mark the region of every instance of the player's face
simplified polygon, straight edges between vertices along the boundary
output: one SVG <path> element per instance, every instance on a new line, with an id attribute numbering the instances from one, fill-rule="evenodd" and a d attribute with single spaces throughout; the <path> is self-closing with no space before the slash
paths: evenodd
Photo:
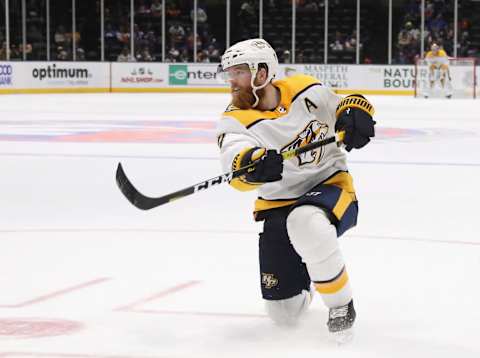
<path id="1" fill-rule="evenodd" d="M 230 68 L 226 70 L 227 79 L 230 85 L 232 97 L 232 104 L 237 107 L 243 109 L 250 109 L 254 103 L 255 99 L 253 93 L 253 89 L 251 85 L 251 73 L 249 69 L 248 65 L 239 65 Z"/>

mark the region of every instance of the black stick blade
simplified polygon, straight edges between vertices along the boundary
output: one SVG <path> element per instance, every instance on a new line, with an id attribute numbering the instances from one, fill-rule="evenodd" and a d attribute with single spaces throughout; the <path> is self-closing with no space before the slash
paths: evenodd
<path id="1" fill-rule="evenodd" d="M 116 175 L 116 179 L 117 185 L 122 193 L 128 200 L 132 204 L 136 207 L 143 210 L 148 210 L 159 205 L 163 204 L 164 202 L 168 202 L 168 200 L 161 200 L 147 197 L 142 194 L 135 188 L 126 175 L 120 162 L 117 168 Z"/>

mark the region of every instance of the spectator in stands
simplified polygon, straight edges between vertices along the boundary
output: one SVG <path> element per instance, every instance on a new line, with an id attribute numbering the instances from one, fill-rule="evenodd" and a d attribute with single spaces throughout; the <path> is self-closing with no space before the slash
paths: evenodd
<path id="1" fill-rule="evenodd" d="M 349 52 L 354 52 L 356 51 L 357 43 L 357 34 L 356 30 L 354 30 L 351 35 L 347 36 L 347 37 L 345 40 L 345 50 Z M 360 44 L 360 49 L 362 46 L 362 44 Z"/>
<path id="2" fill-rule="evenodd" d="M 204 24 L 207 20 L 207 14 L 205 10 L 202 7 L 198 6 L 197 7 L 197 22 L 200 24 Z M 190 17 L 193 22 L 194 18 L 195 13 L 193 7 L 192 10 L 190 12 Z"/>
<path id="3" fill-rule="evenodd" d="M 411 40 L 413 45 L 416 45 L 417 41 L 418 43 L 420 39 L 420 34 L 421 34 L 419 29 L 414 27 L 412 22 L 411 21 L 407 21 L 405 24 L 405 29 L 409 34 L 411 36 Z"/>
<path id="4" fill-rule="evenodd" d="M 466 57 L 470 56 L 468 54 L 471 47 L 471 43 L 469 39 L 469 35 L 467 31 L 463 31 L 460 37 L 459 41 L 457 45 L 458 56 L 461 57 Z"/>
<path id="5" fill-rule="evenodd" d="M 291 63 L 291 55 L 289 50 L 284 50 L 283 52 L 282 61 L 280 62 L 288 64 Z"/>
<path id="6" fill-rule="evenodd" d="M 181 10 L 179 9 L 176 1 L 174 0 L 170 0 L 172 1 L 167 2 L 166 16 L 172 19 L 174 18 L 178 18 L 181 14 Z"/>
<path id="7" fill-rule="evenodd" d="M 148 47 L 144 47 L 137 55 L 136 60 L 140 62 L 149 62 L 154 61 L 154 59 L 150 53 L 149 49 Z"/>
<path id="8" fill-rule="evenodd" d="M 306 13 L 315 14 L 319 12 L 319 6 L 315 0 L 306 0 L 304 7 Z"/>
<path id="9" fill-rule="evenodd" d="M 194 34 L 191 28 L 189 27 L 187 27 L 187 35 L 188 33 L 186 40 L 186 47 L 189 53 L 193 53 L 194 45 Z M 200 37 L 197 32 L 196 39 L 196 41 L 197 51 L 201 49 L 202 49 L 202 41 L 201 37 Z"/>
<path id="10" fill-rule="evenodd" d="M 372 58 L 368 56 L 365 56 L 363 62 L 365 64 L 372 64 L 373 62 Z"/>
<path id="11" fill-rule="evenodd" d="M 240 19 L 245 20 L 245 22 L 249 22 L 247 20 L 256 18 L 256 14 L 254 6 L 250 0 L 246 0 L 240 5 L 240 10 L 238 15 Z"/>
<path id="12" fill-rule="evenodd" d="M 120 44 L 124 45 L 128 45 L 130 42 L 130 33 L 126 25 L 122 25 L 121 24 L 120 29 L 117 33 L 116 31 L 117 40 Z"/>
<path id="13" fill-rule="evenodd" d="M 408 64 L 410 63 L 410 59 L 409 58 L 405 53 L 404 51 L 400 50 L 398 54 L 394 60 L 393 58 L 393 63 L 396 64 Z"/>
<path id="14" fill-rule="evenodd" d="M 134 27 L 134 39 L 135 45 L 137 48 L 141 48 L 149 45 L 147 40 L 146 39 L 146 35 L 143 30 L 142 30 L 138 24 L 135 24 Z"/>
<path id="15" fill-rule="evenodd" d="M 30 18 L 29 20 L 33 18 L 34 18 L 38 17 L 40 12 L 39 9 L 40 4 L 39 3 L 37 0 L 29 0 L 27 4 L 28 14 L 28 15 Z"/>
<path id="16" fill-rule="evenodd" d="M 344 50 L 344 42 L 342 34 L 338 31 L 336 31 L 335 38 L 335 40 L 329 45 L 330 49 L 334 52 L 340 52 Z"/>
<path id="17" fill-rule="evenodd" d="M 153 30 L 149 30 L 145 35 L 143 41 L 144 39 L 144 45 L 150 48 L 154 48 L 157 43 L 157 38 L 154 31 Z M 161 42 L 161 36 L 159 36 L 159 42 Z"/>
<path id="18" fill-rule="evenodd" d="M 184 48 L 180 51 L 179 62 L 192 62 L 193 60 L 192 56 L 190 56 L 188 51 L 187 48 Z"/>
<path id="19" fill-rule="evenodd" d="M 54 35 L 54 41 L 57 46 L 65 46 L 67 41 L 67 38 L 64 26 L 63 25 L 59 25 L 61 26 L 58 26 L 56 31 Z"/>
<path id="20" fill-rule="evenodd" d="M 305 62 L 305 58 L 303 50 L 299 50 L 297 51 L 296 52 L 296 61 L 294 62 L 299 63 L 303 63 Z"/>
<path id="21" fill-rule="evenodd" d="M 295 3 L 297 8 L 302 7 L 304 6 L 305 2 L 305 0 L 295 0 Z M 288 3 L 290 7 L 291 5 L 293 0 L 288 0 Z"/>
<path id="22" fill-rule="evenodd" d="M 169 29 L 170 38 L 171 46 L 180 47 L 184 44 L 185 38 L 185 31 L 183 27 L 177 22 L 175 22 Z"/>
<path id="23" fill-rule="evenodd" d="M 107 22 L 105 25 L 105 40 L 108 42 L 115 42 L 117 39 L 117 34 L 113 27 L 111 23 Z"/>
<path id="24" fill-rule="evenodd" d="M 197 62 L 204 63 L 208 63 L 210 62 L 207 51 L 206 50 L 202 50 L 197 52 Z"/>
<path id="25" fill-rule="evenodd" d="M 440 33 L 441 31 L 445 31 L 447 27 L 447 23 L 444 19 L 442 13 L 438 13 L 438 14 L 433 21 L 432 20 L 429 27 L 432 32 L 435 32 Z"/>
<path id="26" fill-rule="evenodd" d="M 65 61 L 69 60 L 69 54 L 63 47 L 59 46 L 57 49 L 56 59 L 59 61 Z"/>
<path id="27" fill-rule="evenodd" d="M 219 62 L 220 60 L 220 52 L 215 46 L 212 42 L 207 48 L 206 53 L 209 59 L 209 62 Z"/>
<path id="28" fill-rule="evenodd" d="M 7 59 L 7 46 L 6 42 L 2 42 L 2 47 L 0 49 L 0 61 L 8 60 Z"/>
<path id="29" fill-rule="evenodd" d="M 137 14 L 143 16 L 148 15 L 150 12 L 150 8 L 146 5 L 144 0 L 137 0 L 138 2 L 137 10 Z"/>
<path id="30" fill-rule="evenodd" d="M 207 14 L 203 7 L 202 8 L 199 4 L 197 7 L 197 29 L 198 33 L 201 33 L 207 31 L 208 27 L 207 20 L 208 19 Z M 193 9 L 190 12 L 190 17 L 193 23 L 194 19 L 194 15 L 195 13 Z"/>
<path id="31" fill-rule="evenodd" d="M 85 51 L 81 48 L 77 48 L 76 53 L 76 60 L 79 61 L 85 61 Z"/>
<path id="32" fill-rule="evenodd" d="M 398 46 L 401 51 L 409 51 L 412 44 L 412 37 L 410 33 L 405 29 L 403 29 L 399 32 L 398 37 Z"/>
<path id="33" fill-rule="evenodd" d="M 160 0 L 153 0 L 152 5 L 151 3 L 150 11 L 153 17 L 157 17 L 158 18 L 162 16 L 162 10 L 163 12 L 162 4 Z"/>
<path id="34" fill-rule="evenodd" d="M 179 62 L 180 56 L 180 51 L 174 46 L 172 46 L 169 50 L 169 51 L 166 57 L 166 62 Z"/>
<path id="35" fill-rule="evenodd" d="M 119 55 L 118 54 L 117 61 L 120 62 L 134 62 L 136 61 L 135 57 L 132 56 L 128 47 L 124 47 Z"/>

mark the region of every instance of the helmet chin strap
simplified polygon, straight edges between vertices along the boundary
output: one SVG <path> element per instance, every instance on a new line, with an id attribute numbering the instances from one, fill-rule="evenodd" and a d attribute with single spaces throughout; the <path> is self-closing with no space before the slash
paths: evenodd
<path id="1" fill-rule="evenodd" d="M 268 83 L 270 81 L 266 80 L 265 83 L 259 86 L 255 86 L 254 83 L 256 76 L 256 75 L 258 72 L 258 68 L 256 68 L 253 70 L 251 69 L 252 74 L 251 81 L 252 92 L 255 98 L 255 101 L 253 105 L 252 104 L 252 108 L 257 108 L 255 107 L 259 104 L 259 100 L 260 100 L 256 92 L 257 92 L 257 90 L 264 88 Z"/>
<path id="2" fill-rule="evenodd" d="M 252 108 L 255 108 L 259 103 L 259 98 L 256 92 L 258 92 L 256 91 L 263 88 L 269 83 L 267 82 L 266 81 L 263 85 L 259 86 L 252 86 L 252 92 L 255 98 L 255 101 L 253 105 L 252 104 Z"/>

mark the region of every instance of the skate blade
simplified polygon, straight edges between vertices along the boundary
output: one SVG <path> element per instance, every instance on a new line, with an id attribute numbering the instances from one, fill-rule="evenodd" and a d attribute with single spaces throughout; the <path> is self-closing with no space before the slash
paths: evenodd
<path id="1" fill-rule="evenodd" d="M 354 335 L 353 328 L 352 328 L 337 332 L 332 332 L 331 334 L 333 339 L 338 346 L 341 346 L 350 343 L 353 339 Z"/>

